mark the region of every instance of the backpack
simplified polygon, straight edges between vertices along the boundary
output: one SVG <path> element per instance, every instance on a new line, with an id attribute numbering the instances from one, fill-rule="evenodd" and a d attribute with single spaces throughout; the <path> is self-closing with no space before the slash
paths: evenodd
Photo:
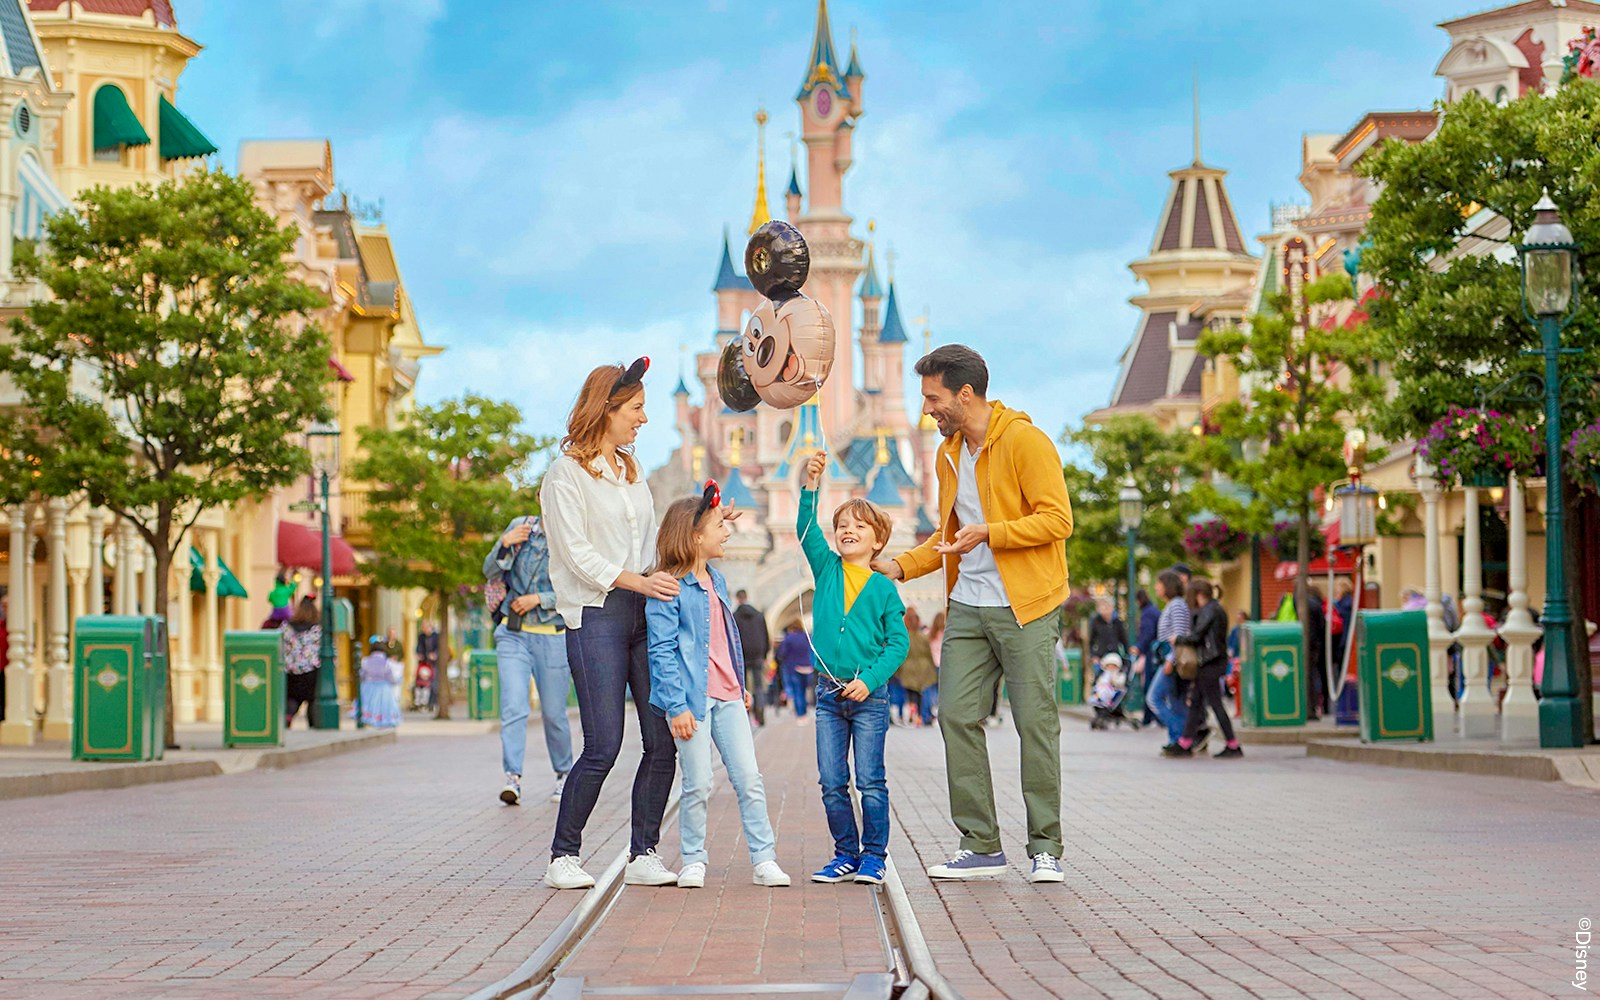
<path id="1" fill-rule="evenodd" d="M 282 629 L 283 661 L 286 673 L 297 675 L 309 673 L 317 669 L 320 664 L 320 626 L 299 630 L 287 626 Z"/>

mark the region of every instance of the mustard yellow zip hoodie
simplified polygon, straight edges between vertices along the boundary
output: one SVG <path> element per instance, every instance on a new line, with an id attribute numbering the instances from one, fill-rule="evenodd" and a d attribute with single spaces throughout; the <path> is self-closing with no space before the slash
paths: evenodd
<path id="1" fill-rule="evenodd" d="M 975 459 L 975 474 L 997 568 L 1019 624 L 1025 625 L 1058 607 L 1068 597 L 1068 568 L 1064 542 L 1073 532 L 1073 517 L 1060 458 L 1050 438 L 1021 411 L 1009 409 L 995 399 L 986 437 Z M 954 537 L 960 525 L 954 510 L 960 450 L 966 445 L 960 432 L 940 445 L 936 457 L 938 490 L 939 530 L 921 545 L 895 558 L 906 580 L 921 576 L 943 566 L 947 597 L 959 575 L 959 556 L 940 556 L 933 545 Z"/>

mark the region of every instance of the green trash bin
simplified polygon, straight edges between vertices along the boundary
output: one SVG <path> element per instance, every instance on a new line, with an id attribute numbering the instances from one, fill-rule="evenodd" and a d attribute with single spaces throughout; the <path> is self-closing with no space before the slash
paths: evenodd
<path id="1" fill-rule="evenodd" d="M 285 710 L 286 681 L 282 661 L 281 633 L 276 630 L 227 631 L 224 636 L 224 717 L 223 738 L 226 746 L 279 746 L 283 745 L 282 726 Z"/>
<path id="2" fill-rule="evenodd" d="M 1426 614 L 1422 611 L 1375 611 L 1362 609 L 1357 613 L 1356 636 L 1361 738 L 1363 742 L 1394 741 L 1432 741 L 1433 727 Z"/>
<path id="3" fill-rule="evenodd" d="M 1064 705 L 1084 704 L 1082 650 L 1075 646 L 1062 650 L 1058 648 L 1057 665 L 1057 693 L 1058 703 Z"/>
<path id="4" fill-rule="evenodd" d="M 74 645 L 74 696 L 73 759 L 138 761 L 159 759 L 164 755 L 165 691 L 165 656 L 157 657 L 156 643 L 165 637 L 164 621 L 146 616 L 86 616 L 76 621 Z"/>
<path id="5" fill-rule="evenodd" d="M 1306 679 L 1301 625 L 1297 622 L 1266 622 L 1246 622 L 1241 641 L 1241 658 L 1243 662 L 1243 703 L 1245 724 L 1255 727 L 1279 727 L 1302 726 L 1306 721 Z"/>
<path id="6" fill-rule="evenodd" d="M 470 719 L 498 719 L 500 712 L 499 695 L 499 682 L 496 653 L 491 650 L 473 650 L 469 655 L 468 689 L 467 699 Z"/>

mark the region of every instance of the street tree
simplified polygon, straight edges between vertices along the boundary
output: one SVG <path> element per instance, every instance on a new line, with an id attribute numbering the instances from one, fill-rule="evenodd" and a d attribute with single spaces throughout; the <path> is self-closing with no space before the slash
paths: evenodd
<path id="1" fill-rule="evenodd" d="M 307 473 L 310 463 L 299 432 L 308 421 L 329 417 L 325 388 L 329 374 L 327 337 L 308 317 L 323 302 L 316 292 L 290 277 L 287 259 L 298 237 L 294 227 L 281 228 L 253 202 L 252 185 L 221 171 L 202 171 L 182 179 L 118 190 L 97 187 L 81 195 L 77 210 L 51 217 L 41 246 L 20 245 L 15 267 L 21 280 L 37 280 L 49 293 L 12 323 L 12 340 L 0 346 L 0 372 L 15 386 L 20 405 L 0 416 L 0 438 L 14 460 L 4 464 L 5 494 L 81 495 L 131 523 L 155 555 L 155 613 L 168 607 L 171 564 L 203 511 L 269 493 Z M 174 746 L 169 683 L 166 742 Z"/>
<path id="2" fill-rule="evenodd" d="M 513 516 L 537 512 L 537 492 L 527 479 L 530 462 L 554 442 L 519 432 L 522 415 L 514 404 L 468 394 L 459 399 L 419 408 L 396 428 L 362 428 L 359 441 L 363 454 L 350 471 L 351 477 L 373 483 L 366 516 L 376 557 L 368 565 L 377 584 L 392 589 L 423 589 L 432 595 L 440 621 L 442 675 L 438 680 L 437 718 L 450 718 L 450 611 L 465 609 L 482 578 L 483 557 Z"/>
<path id="3" fill-rule="evenodd" d="M 1081 580 L 1109 582 L 1114 585 L 1126 579 L 1126 539 L 1120 523 L 1118 500 L 1124 478 L 1131 473 L 1145 501 L 1144 519 L 1137 536 L 1146 566 L 1160 568 L 1186 559 L 1182 536 L 1195 507 L 1183 484 L 1192 478 L 1193 468 L 1187 464 L 1187 443 L 1183 433 L 1163 431 L 1151 418 L 1141 415 L 1115 415 L 1098 424 L 1089 424 L 1063 435 L 1062 442 L 1073 446 L 1078 459 L 1067 463 L 1064 470 L 1073 501 L 1074 529 L 1071 552 L 1073 576 Z"/>
<path id="4" fill-rule="evenodd" d="M 1272 292 L 1247 323 L 1201 334 L 1200 353 L 1231 365 L 1246 388 L 1238 399 L 1218 405 L 1209 416 L 1212 431 L 1196 440 L 1193 459 L 1234 485 L 1232 490 L 1219 489 L 1215 481 L 1197 489 L 1198 497 L 1236 527 L 1252 533 L 1267 533 L 1280 510 L 1290 512 L 1297 529 L 1297 562 L 1302 569 L 1310 563 L 1316 492 L 1344 478 L 1348 472 L 1343 453 L 1346 428 L 1363 420 L 1381 391 L 1371 363 L 1371 333 L 1360 312 L 1351 309 L 1352 284 L 1342 273 Z M 1307 572 L 1296 576 L 1296 606 L 1304 626 L 1308 617 Z M 1246 441 L 1261 445 L 1259 449 L 1244 447 Z"/>
<path id="5" fill-rule="evenodd" d="M 1439 128 L 1427 142 L 1411 145 L 1391 141 L 1365 160 L 1361 169 L 1383 187 L 1366 230 L 1371 240 L 1362 265 L 1387 293 L 1371 305 L 1376 353 L 1393 375 L 1394 391 L 1377 409 L 1377 428 L 1391 440 L 1417 439 L 1452 407 L 1486 406 L 1542 428 L 1543 402 L 1536 390 L 1543 363 L 1525 352 L 1540 348 L 1539 332 L 1522 311 L 1520 270 L 1513 250 L 1533 221 L 1534 206 L 1547 190 L 1578 245 L 1576 313 L 1563 335 L 1561 426 L 1576 429 L 1600 415 L 1600 249 L 1600 82 L 1577 77 L 1550 95 L 1535 92 L 1500 106 L 1471 94 L 1444 110 Z M 1592 541 L 1573 530 L 1565 534 L 1570 606 L 1583 608 L 1581 564 Z M 1590 689 L 1590 667 L 1587 656 L 1577 657 L 1579 691 Z M 1576 509 L 1578 484 L 1571 477 L 1563 484 L 1568 510 Z M 1580 698 L 1591 731 L 1591 702 Z"/>

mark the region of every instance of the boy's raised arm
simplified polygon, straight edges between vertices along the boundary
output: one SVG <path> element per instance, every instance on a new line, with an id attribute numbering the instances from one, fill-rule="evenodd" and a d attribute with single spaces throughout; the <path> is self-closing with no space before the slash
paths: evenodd
<path id="1" fill-rule="evenodd" d="M 813 454 L 808 462 L 797 513 L 796 532 L 814 576 L 819 576 L 834 558 L 816 516 L 819 481 L 826 464 L 826 453 L 820 451 Z"/>

